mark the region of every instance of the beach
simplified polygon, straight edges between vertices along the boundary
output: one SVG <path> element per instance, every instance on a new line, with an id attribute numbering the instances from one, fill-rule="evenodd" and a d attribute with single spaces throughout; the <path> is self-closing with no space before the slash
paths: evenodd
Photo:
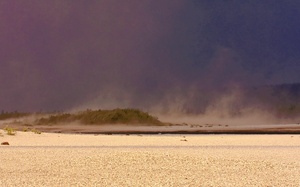
<path id="1" fill-rule="evenodd" d="M 0 186 L 300 186 L 300 135 L 295 134 L 275 135 L 190 135 L 185 134 L 159 135 L 132 134 L 128 135 L 112 135 L 47 133 L 37 134 L 30 132 L 19 132 L 13 136 L 6 135 L 4 131 L 0 130 L 2 135 L 0 138 L 1 142 L 7 141 L 11 145 L 1 145 Z"/>

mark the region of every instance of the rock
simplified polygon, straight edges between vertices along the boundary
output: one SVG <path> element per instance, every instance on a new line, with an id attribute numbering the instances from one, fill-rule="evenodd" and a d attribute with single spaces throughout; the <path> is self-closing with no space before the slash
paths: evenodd
<path id="1" fill-rule="evenodd" d="M 2 142 L 1 145 L 9 145 L 9 143 L 7 142 Z"/>

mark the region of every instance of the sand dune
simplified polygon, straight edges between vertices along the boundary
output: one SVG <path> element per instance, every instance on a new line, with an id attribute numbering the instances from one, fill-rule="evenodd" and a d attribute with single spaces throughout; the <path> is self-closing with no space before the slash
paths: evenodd
<path id="1" fill-rule="evenodd" d="M 0 169 L 0 186 L 300 186 L 300 135 L 129 135 L 92 135 L 47 133 L 37 134 L 30 132 L 19 132 L 14 136 L 8 136 L 1 130 L 0 142 L 7 141 L 11 144 L 7 146 L 2 145 L 0 153 L 1 162 Z"/>

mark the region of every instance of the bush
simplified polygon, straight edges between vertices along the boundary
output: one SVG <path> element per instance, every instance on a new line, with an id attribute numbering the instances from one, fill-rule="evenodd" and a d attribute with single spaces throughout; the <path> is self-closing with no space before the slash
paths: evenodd
<path id="1" fill-rule="evenodd" d="M 30 131 L 36 134 L 41 134 L 41 131 L 40 131 L 36 129 L 33 129 Z"/>
<path id="2" fill-rule="evenodd" d="M 16 130 L 14 128 L 6 127 L 3 129 L 6 131 L 7 135 L 16 135 Z"/>

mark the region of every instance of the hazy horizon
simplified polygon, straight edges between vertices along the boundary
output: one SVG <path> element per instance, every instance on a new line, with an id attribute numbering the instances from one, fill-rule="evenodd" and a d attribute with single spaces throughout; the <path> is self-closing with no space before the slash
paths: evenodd
<path id="1" fill-rule="evenodd" d="M 0 110 L 9 111 L 69 111 L 90 108 L 133 108 L 164 113 L 214 113 L 216 109 L 242 112 L 252 110 L 260 111 L 265 109 L 257 105 L 250 106 L 245 100 L 243 93 L 250 87 L 300 82 L 300 32 L 300 1 L 254 1 L 172 0 L 153 1 L 149 0 L 92 0 L 88 1 L 74 0 L 59 1 L 15 0 L 16 1 L 0 1 L 0 64 Z"/>

